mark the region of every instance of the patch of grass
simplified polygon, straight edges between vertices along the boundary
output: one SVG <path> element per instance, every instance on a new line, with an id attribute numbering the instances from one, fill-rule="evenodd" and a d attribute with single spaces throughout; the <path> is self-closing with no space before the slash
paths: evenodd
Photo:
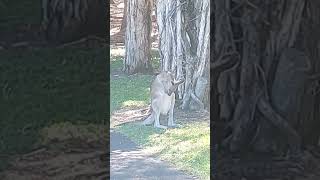
<path id="1" fill-rule="evenodd" d="M 110 87 L 111 107 L 110 106 L 111 111 L 109 112 L 112 112 L 117 109 L 127 107 L 140 107 L 144 106 L 148 104 L 150 100 L 150 90 L 149 88 L 151 80 L 151 76 L 149 75 L 141 75 L 137 76 L 121 76 L 117 78 L 112 79 L 110 83 Z"/>
<path id="2" fill-rule="evenodd" d="M 77 124 L 68 122 L 64 122 L 62 123 L 57 123 L 42 129 L 40 135 L 39 144 L 46 145 L 47 145 L 52 141 L 62 141 L 70 139 L 81 139 L 87 141 L 100 141 L 108 139 L 107 135 L 108 127 L 105 125 L 87 124 Z"/>
<path id="3" fill-rule="evenodd" d="M 121 106 L 122 107 L 141 107 L 146 105 L 146 101 L 141 101 L 127 100 L 129 101 L 124 101 Z"/>
<path id="4" fill-rule="evenodd" d="M 150 152 L 158 155 L 163 159 L 172 163 L 177 167 L 181 169 L 185 170 L 203 179 L 209 179 L 210 171 L 210 128 L 207 122 L 194 122 L 189 124 L 184 124 L 182 128 L 163 130 L 155 129 L 152 127 L 148 127 L 142 126 L 136 123 L 130 123 L 122 125 L 117 127 L 116 130 L 122 133 L 131 139 L 135 142 L 144 147 Z"/>
<path id="5" fill-rule="evenodd" d="M 111 66 L 111 73 L 114 74 L 114 72 L 119 72 L 117 76 L 111 78 L 110 87 L 110 95 L 111 99 L 110 108 L 110 113 L 118 109 L 123 108 L 142 107 L 148 105 L 150 101 L 150 84 L 152 79 L 152 75 L 144 75 L 140 74 L 128 76 L 129 75 L 122 74 L 121 70 L 122 66 L 123 57 L 119 56 L 114 56 L 116 57 L 111 57 L 110 68 Z"/>
<path id="6" fill-rule="evenodd" d="M 110 60 L 111 60 L 110 67 L 111 70 L 121 70 L 123 62 L 123 57 L 119 56 L 113 56 L 115 57 L 111 57 Z"/>
<path id="7" fill-rule="evenodd" d="M 116 49 L 111 49 L 110 65 L 111 71 L 121 71 L 123 65 L 124 51 L 123 53 L 124 49 L 123 48 L 120 48 Z M 152 49 L 151 52 L 151 59 L 152 67 L 157 70 L 158 69 L 160 68 L 160 58 L 159 51 L 156 49 Z"/>
<path id="8" fill-rule="evenodd" d="M 80 49 L 67 48 L 63 49 L 20 50 L 8 50 L 0 51 L 1 62 L 0 63 L 0 89 L 2 90 L 0 96 L 0 152 L 5 155 L 27 152 L 32 149 L 39 136 L 39 130 L 56 123 L 67 122 L 86 124 L 90 123 L 101 124 L 107 119 L 107 109 L 108 105 L 107 94 L 108 91 L 107 84 L 105 49 Z M 0 164 L 5 163 L 1 156 Z"/>
<path id="9" fill-rule="evenodd" d="M 160 55 L 158 49 L 152 49 L 151 52 L 152 59 L 151 57 L 152 67 L 155 69 L 159 69 L 160 67 Z"/>

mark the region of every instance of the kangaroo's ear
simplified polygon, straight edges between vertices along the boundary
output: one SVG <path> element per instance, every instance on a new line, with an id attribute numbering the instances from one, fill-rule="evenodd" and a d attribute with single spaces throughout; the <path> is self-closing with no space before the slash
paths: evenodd
<path id="1" fill-rule="evenodd" d="M 168 71 L 168 73 L 173 80 L 175 77 L 174 73 L 170 71 Z"/>

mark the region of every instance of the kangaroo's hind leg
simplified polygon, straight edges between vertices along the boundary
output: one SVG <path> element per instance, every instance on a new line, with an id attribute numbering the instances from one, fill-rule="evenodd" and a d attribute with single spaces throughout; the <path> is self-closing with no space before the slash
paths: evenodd
<path id="1" fill-rule="evenodd" d="M 155 118 L 154 113 L 153 111 L 150 116 L 145 119 L 142 124 L 145 125 L 150 125 L 154 123 L 154 118 L 155 120 L 154 116 Z"/>
<path id="2" fill-rule="evenodd" d="M 175 95 L 173 92 L 171 99 L 171 103 L 169 111 L 168 126 L 171 127 L 177 127 L 177 126 L 174 122 L 174 113 L 175 99 Z"/>

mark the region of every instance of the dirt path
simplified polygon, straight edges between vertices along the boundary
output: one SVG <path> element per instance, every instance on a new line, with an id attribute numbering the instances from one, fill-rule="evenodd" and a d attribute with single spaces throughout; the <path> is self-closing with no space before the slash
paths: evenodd
<path id="1" fill-rule="evenodd" d="M 111 153 L 110 180 L 127 179 L 140 179 L 157 180 L 161 179 L 166 180 L 182 180 L 197 179 L 197 178 L 189 176 L 182 172 L 170 166 L 166 163 L 148 155 L 133 142 L 124 136 L 117 132 L 111 130 L 110 135 Z"/>

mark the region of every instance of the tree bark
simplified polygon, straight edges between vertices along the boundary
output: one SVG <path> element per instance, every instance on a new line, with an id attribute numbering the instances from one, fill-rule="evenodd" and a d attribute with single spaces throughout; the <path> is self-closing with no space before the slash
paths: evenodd
<path id="1" fill-rule="evenodd" d="M 311 128 L 310 124 L 319 126 L 315 118 L 319 116 L 319 100 L 318 95 L 311 95 L 307 93 L 307 89 L 319 90 L 318 80 L 316 75 L 319 70 L 319 63 L 315 60 L 320 55 L 313 52 L 319 52 L 319 39 L 306 38 L 319 29 L 319 3 L 298 0 L 288 1 L 283 0 L 277 1 L 265 1 L 259 0 L 243 1 L 215 0 L 214 18 L 214 28 L 215 34 L 213 54 L 211 61 L 211 68 L 212 76 L 211 81 L 213 108 L 213 119 L 224 124 L 222 130 L 216 132 L 221 134 L 216 142 L 221 143 L 228 149 L 234 152 L 244 151 L 249 149 L 257 151 L 281 153 L 290 150 L 296 154 L 309 141 L 314 145 L 320 134 L 315 132 L 316 127 Z M 305 104 L 312 98 L 312 105 Z M 270 134 L 270 129 L 276 132 Z"/>
<path id="2" fill-rule="evenodd" d="M 132 74 L 140 72 L 145 73 L 149 73 L 153 71 L 151 64 L 151 53 L 150 55 L 151 47 L 151 30 L 152 26 L 151 22 L 152 0 L 131 0 L 127 2 L 127 6 L 126 10 L 128 15 L 127 18 L 125 38 L 125 57 L 123 63 L 123 71 L 129 74 Z"/>
<path id="3" fill-rule="evenodd" d="M 298 40 L 296 44 L 301 46 L 300 49 L 304 50 L 310 61 L 310 69 L 309 74 L 319 74 L 320 70 L 320 36 L 319 32 L 320 26 L 320 2 L 316 1 L 306 1 L 304 13 L 301 29 Z M 302 96 L 302 100 L 300 106 L 301 110 L 298 115 L 298 119 L 300 119 L 300 125 L 298 129 L 302 136 L 303 144 L 309 144 L 314 145 L 319 143 L 319 138 L 320 134 L 319 130 L 320 124 L 319 120 L 320 116 L 320 108 L 319 104 L 320 100 L 320 83 L 319 78 L 315 78 L 308 81 L 305 88 L 305 92 Z"/>
<path id="4" fill-rule="evenodd" d="M 174 73 L 177 79 L 182 77 L 185 79 L 185 83 L 177 88 L 178 99 L 182 99 L 182 109 L 200 109 L 209 108 L 209 88 L 210 76 L 209 69 L 210 45 L 209 41 L 210 29 L 210 10 L 209 1 L 193 1 L 189 0 L 181 1 L 175 1 L 166 0 L 157 2 L 157 20 L 159 31 L 159 47 L 162 71 L 170 71 Z"/>
<path id="5" fill-rule="evenodd" d="M 124 0 L 124 8 L 122 21 L 120 29 L 120 32 L 125 32 L 126 26 L 127 13 L 126 8 L 127 10 L 127 4 L 128 0 Z"/>

